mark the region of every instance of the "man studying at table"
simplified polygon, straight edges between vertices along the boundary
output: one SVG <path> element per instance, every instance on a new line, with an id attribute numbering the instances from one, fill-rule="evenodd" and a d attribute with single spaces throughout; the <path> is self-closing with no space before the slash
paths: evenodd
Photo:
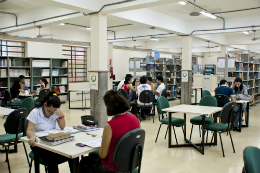
<path id="1" fill-rule="evenodd" d="M 165 84 L 163 82 L 163 77 L 161 76 L 157 76 L 156 83 L 154 86 L 153 90 L 154 92 L 155 97 L 154 102 L 155 104 L 157 101 L 158 97 L 160 97 L 162 93 L 162 92 L 165 88 Z"/>
<path id="2" fill-rule="evenodd" d="M 28 90 L 28 85 L 25 81 L 25 76 L 21 75 L 19 76 L 21 84 L 21 89 Z"/>

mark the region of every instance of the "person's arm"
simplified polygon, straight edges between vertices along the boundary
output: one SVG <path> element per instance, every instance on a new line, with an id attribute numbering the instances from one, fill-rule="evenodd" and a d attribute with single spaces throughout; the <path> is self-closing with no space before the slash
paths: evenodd
<path id="1" fill-rule="evenodd" d="M 65 127 L 66 126 L 65 119 L 63 112 L 58 108 L 57 109 L 55 112 L 55 114 L 59 117 L 64 117 L 61 119 L 58 118 L 57 121 L 58 124 L 61 129 L 63 130 Z"/>
<path id="2" fill-rule="evenodd" d="M 19 89 L 20 92 L 25 93 L 25 90 L 23 89 Z"/>
<path id="3" fill-rule="evenodd" d="M 156 88 L 157 84 L 154 84 L 153 91 L 154 91 L 154 95 L 158 95 L 159 94 L 156 90 Z"/>
<path id="4" fill-rule="evenodd" d="M 99 154 L 99 156 L 101 159 L 105 159 L 106 158 L 108 154 L 109 148 L 111 142 L 112 136 L 112 131 L 111 127 L 107 122 L 104 127 L 103 135 L 102 140 L 101 146 Z"/>
<path id="5" fill-rule="evenodd" d="M 232 102 L 236 102 L 236 97 L 235 99 L 234 95 L 230 95 L 230 96 Z"/>
<path id="6" fill-rule="evenodd" d="M 35 146 L 35 142 L 38 142 L 38 139 L 35 137 L 34 132 L 35 124 L 30 121 L 29 120 L 27 129 L 26 134 L 29 139 L 28 143 L 33 147 Z"/>
<path id="7" fill-rule="evenodd" d="M 129 84 L 128 83 L 127 88 L 132 90 L 133 92 L 137 92 L 136 91 L 135 87 L 134 87 Z"/>
<path id="8" fill-rule="evenodd" d="M 22 89 L 27 90 L 28 90 L 28 86 L 26 86 Z"/>
<path id="9" fill-rule="evenodd" d="M 50 89 L 50 85 L 47 84 L 45 88 L 46 89 Z"/>

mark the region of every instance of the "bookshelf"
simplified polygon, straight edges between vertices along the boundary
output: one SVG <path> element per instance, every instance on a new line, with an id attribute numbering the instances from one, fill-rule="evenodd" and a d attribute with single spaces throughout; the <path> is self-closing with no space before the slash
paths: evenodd
<path id="1" fill-rule="evenodd" d="M 205 70 L 204 74 L 207 75 L 215 75 L 216 73 L 216 65 L 214 64 L 205 64 Z"/>
<path id="2" fill-rule="evenodd" d="M 6 89 L 10 90 L 15 79 L 19 77 L 20 75 L 24 75 L 26 82 L 29 86 L 29 91 L 35 91 L 40 85 L 40 79 L 46 78 L 50 86 L 57 86 L 56 91 L 62 101 L 68 101 L 68 95 L 67 93 L 69 85 L 68 84 L 69 80 L 68 75 L 69 71 L 68 66 L 68 59 L 64 58 L 48 58 L 26 57 L 6 57 L 0 56 L 0 68 L 1 72 L 0 77 L 1 75 L 0 82 L 0 97 L 2 97 L 2 89 Z"/>

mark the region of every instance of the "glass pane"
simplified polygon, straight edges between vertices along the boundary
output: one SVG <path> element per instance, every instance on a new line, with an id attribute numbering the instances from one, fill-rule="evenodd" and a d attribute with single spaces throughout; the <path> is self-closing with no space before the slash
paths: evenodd
<path id="1" fill-rule="evenodd" d="M 71 51 L 62 51 L 62 54 L 66 54 L 69 55 L 67 54 L 71 55 Z"/>
<path id="2" fill-rule="evenodd" d="M 74 47 L 73 51 L 74 50 L 83 51 L 86 51 L 86 48 L 82 47 Z"/>
<path id="3" fill-rule="evenodd" d="M 7 47 L 8 51 L 13 51 L 20 52 L 24 52 L 24 48 L 18 47 L 8 47 L 8 49 Z"/>
<path id="4" fill-rule="evenodd" d="M 83 77 L 81 78 L 76 78 L 76 81 L 80 82 L 81 81 L 85 81 L 85 78 Z"/>
<path id="5" fill-rule="evenodd" d="M 76 55 L 81 55 L 85 56 L 85 52 L 76 52 L 75 51 Z"/>
<path id="6" fill-rule="evenodd" d="M 62 58 L 66 58 L 71 59 L 71 56 L 67 55 L 62 55 Z"/>
<path id="7" fill-rule="evenodd" d="M 19 42 L 7 41 L 7 45 L 12 46 L 24 46 L 24 43 L 23 42 Z"/>
<path id="8" fill-rule="evenodd" d="M 79 60 L 85 60 L 85 56 L 76 56 L 76 59 Z"/>
<path id="9" fill-rule="evenodd" d="M 76 77 L 85 76 L 86 76 L 86 73 L 76 73 Z"/>
<path id="10" fill-rule="evenodd" d="M 7 41 L 2 41 L 2 45 L 6 45 L 7 43 Z"/>
<path id="11" fill-rule="evenodd" d="M 7 47 L 6 46 L 2 46 L 2 51 L 7 51 Z"/>
<path id="12" fill-rule="evenodd" d="M 2 56 L 7 56 L 7 52 L 2 52 Z"/>
<path id="13" fill-rule="evenodd" d="M 85 61 L 80 60 L 76 60 L 76 64 L 85 64 Z"/>
<path id="14" fill-rule="evenodd" d="M 86 69 L 76 69 L 76 72 L 86 72 Z"/>
<path id="15" fill-rule="evenodd" d="M 62 46 L 62 49 L 67 50 L 71 50 L 71 46 Z"/>
<path id="16" fill-rule="evenodd" d="M 24 56 L 23 53 L 10 53 L 9 51 L 8 56 L 19 57 L 23 57 Z"/>
<path id="17" fill-rule="evenodd" d="M 75 80 L 75 78 L 69 78 L 69 82 L 74 82 Z"/>
<path id="18" fill-rule="evenodd" d="M 86 68 L 86 66 L 84 65 L 76 65 L 76 68 Z"/>

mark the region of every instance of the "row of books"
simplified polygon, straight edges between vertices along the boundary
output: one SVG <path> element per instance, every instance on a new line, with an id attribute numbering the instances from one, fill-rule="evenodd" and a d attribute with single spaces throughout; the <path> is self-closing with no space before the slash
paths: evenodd
<path id="1" fill-rule="evenodd" d="M 3 77 L 7 77 L 7 70 L 5 69 L 1 69 L 0 74 L 1 72 L 0 76 Z"/>
<path id="2" fill-rule="evenodd" d="M 30 76 L 29 71 L 28 69 L 9 69 L 9 76 L 12 77 L 19 77 L 20 75 L 29 76 Z"/>
<path id="3" fill-rule="evenodd" d="M 1 80 L 3 81 L 0 81 L 0 87 L 7 87 L 6 81 L 5 80 Z"/>
<path id="4" fill-rule="evenodd" d="M 67 86 L 56 86 L 56 93 L 63 93 L 67 92 Z"/>
<path id="5" fill-rule="evenodd" d="M 68 67 L 68 63 L 67 65 L 68 61 L 60 61 L 60 66 L 63 67 Z"/>
<path id="6" fill-rule="evenodd" d="M 176 85 L 168 85 L 166 86 L 167 90 L 176 90 Z"/>
<path id="7" fill-rule="evenodd" d="M 6 67 L 7 65 L 7 59 L 0 58 L 0 67 Z"/>
<path id="8" fill-rule="evenodd" d="M 59 77 L 61 78 L 54 78 L 53 83 L 54 84 L 67 84 L 68 83 L 67 78 L 63 77 Z"/>
<path id="9" fill-rule="evenodd" d="M 167 97 L 172 98 L 178 97 L 177 96 L 177 92 L 175 91 L 171 92 L 169 92 L 167 93 Z"/>
<path id="10" fill-rule="evenodd" d="M 50 67 L 50 60 L 33 60 L 32 62 L 32 66 L 35 67 Z"/>
<path id="11" fill-rule="evenodd" d="M 40 76 L 50 76 L 50 69 L 42 69 L 40 72 Z M 59 69 L 52 69 L 52 76 L 59 76 Z"/>

